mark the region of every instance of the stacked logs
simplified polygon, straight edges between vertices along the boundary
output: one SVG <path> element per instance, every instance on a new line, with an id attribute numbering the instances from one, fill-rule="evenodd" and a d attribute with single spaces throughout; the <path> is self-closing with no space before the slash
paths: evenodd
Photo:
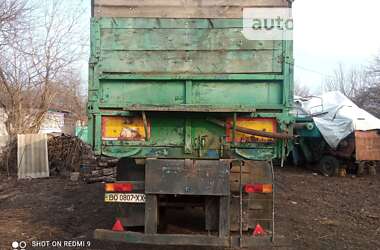
<path id="1" fill-rule="evenodd" d="M 59 136 L 49 136 L 48 143 L 48 155 L 49 161 L 50 171 L 52 175 L 63 175 L 65 176 L 70 175 L 71 172 L 79 172 L 81 164 L 82 164 L 96 160 L 92 152 L 91 147 L 78 138 L 74 136 L 68 135 L 61 135 Z"/>
<path id="2" fill-rule="evenodd" d="M 80 176 L 85 182 L 90 183 L 108 181 L 114 181 L 116 174 L 116 165 L 118 161 L 117 159 L 102 157 L 96 157 L 91 149 L 91 147 L 77 137 L 68 135 L 62 135 L 58 136 L 51 136 L 48 141 L 48 150 L 50 171 L 51 175 L 69 176 L 73 173 L 80 173 Z"/>
<path id="3" fill-rule="evenodd" d="M 84 181 L 88 183 L 103 182 L 114 182 L 116 179 L 116 166 L 118 162 L 118 159 L 109 158 L 105 157 L 98 157 L 96 161 L 96 165 L 82 165 L 81 171 L 81 175 L 83 176 Z"/>

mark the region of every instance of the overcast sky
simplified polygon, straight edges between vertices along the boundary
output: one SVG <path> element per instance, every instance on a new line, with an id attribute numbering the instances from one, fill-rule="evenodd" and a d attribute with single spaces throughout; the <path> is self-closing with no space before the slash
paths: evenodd
<path id="1" fill-rule="evenodd" d="M 339 63 L 343 63 L 346 68 L 354 67 L 368 64 L 372 60 L 375 55 L 380 55 L 380 0 L 295 0 L 293 7 L 293 12 L 295 24 L 294 40 L 295 76 L 296 81 L 311 88 L 317 93 L 321 92 L 323 83 L 328 76 L 330 76 Z M 87 57 L 83 64 L 85 68 L 85 80 L 87 75 Z M 85 6 L 90 6 L 90 0 L 81 0 Z M 84 21 L 89 23 L 89 15 Z"/>
<path id="2" fill-rule="evenodd" d="M 294 44 L 294 54 L 296 67 L 295 70 L 295 80 L 311 87 L 316 91 L 320 91 L 325 78 L 332 73 L 339 63 L 343 63 L 348 68 L 357 65 L 365 65 L 369 63 L 375 55 L 380 55 L 380 0 L 317 0 L 312 1 L 308 0 L 295 0 L 293 11 L 295 25 Z"/>

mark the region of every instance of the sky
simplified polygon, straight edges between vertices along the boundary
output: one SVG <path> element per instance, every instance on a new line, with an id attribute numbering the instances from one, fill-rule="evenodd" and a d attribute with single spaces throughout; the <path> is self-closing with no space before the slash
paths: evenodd
<path id="1" fill-rule="evenodd" d="M 352 67 L 358 67 L 368 65 L 375 56 L 380 54 L 380 1 L 376 0 L 320 0 L 316 1 L 304 0 L 295 0 L 293 7 L 293 13 L 295 26 L 294 37 L 295 77 L 296 82 L 309 87 L 316 93 L 322 92 L 323 84 L 326 78 L 330 76 L 337 67 L 340 62 L 348 69 Z"/>
<path id="2" fill-rule="evenodd" d="M 295 0 L 293 6 L 293 13 L 295 26 L 294 37 L 295 79 L 297 83 L 308 86 L 316 95 L 323 91 L 323 84 L 326 79 L 331 76 L 341 62 L 345 68 L 358 67 L 368 65 L 375 56 L 380 54 L 380 0 L 375 0 Z M 87 16 L 82 20 L 89 25 L 90 5 L 90 0 L 70 0 L 73 1 L 81 1 L 84 6 L 88 6 Z M 82 64 L 84 69 L 83 74 L 84 81 L 87 81 L 87 64 L 88 58 L 85 57 Z"/>

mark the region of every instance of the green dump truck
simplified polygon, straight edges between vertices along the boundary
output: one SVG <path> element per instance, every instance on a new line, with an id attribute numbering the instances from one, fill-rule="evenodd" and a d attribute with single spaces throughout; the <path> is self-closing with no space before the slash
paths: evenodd
<path id="1" fill-rule="evenodd" d="M 191 0 L 184 1 L 170 0 L 94 0 L 92 4 L 91 35 L 91 56 L 89 65 L 88 138 L 96 154 L 119 158 L 116 182 L 105 184 L 105 202 L 116 207 L 115 224 L 112 230 L 100 229 L 95 230 L 95 238 L 141 244 L 226 246 L 242 247 L 256 245 L 273 240 L 274 231 L 273 190 L 273 159 L 285 159 L 291 145 L 293 117 L 289 114 L 293 103 L 293 61 L 292 42 L 285 40 L 248 40 L 243 36 L 242 10 L 247 7 L 291 7 L 291 0 L 211 0 L 207 1 Z M 168 224 L 177 224 L 181 230 L 168 230 Z M 174 214 L 181 214 L 177 218 L 173 220 Z M 186 220 L 195 223 L 181 223 Z"/>

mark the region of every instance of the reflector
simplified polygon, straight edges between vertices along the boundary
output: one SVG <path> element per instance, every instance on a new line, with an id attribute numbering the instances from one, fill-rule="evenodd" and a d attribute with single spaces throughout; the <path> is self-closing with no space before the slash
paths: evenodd
<path id="1" fill-rule="evenodd" d="M 264 230 L 261 226 L 260 224 L 257 224 L 254 230 L 253 235 L 256 236 L 261 236 L 265 235 L 265 231 Z"/>
<path id="2" fill-rule="evenodd" d="M 265 193 L 271 193 L 273 192 L 273 188 L 272 184 L 263 184 L 262 192 Z"/>
<path id="3" fill-rule="evenodd" d="M 124 231 L 124 228 L 120 220 L 118 219 L 117 219 L 112 229 L 114 231 L 120 231 L 118 232 Z"/>

